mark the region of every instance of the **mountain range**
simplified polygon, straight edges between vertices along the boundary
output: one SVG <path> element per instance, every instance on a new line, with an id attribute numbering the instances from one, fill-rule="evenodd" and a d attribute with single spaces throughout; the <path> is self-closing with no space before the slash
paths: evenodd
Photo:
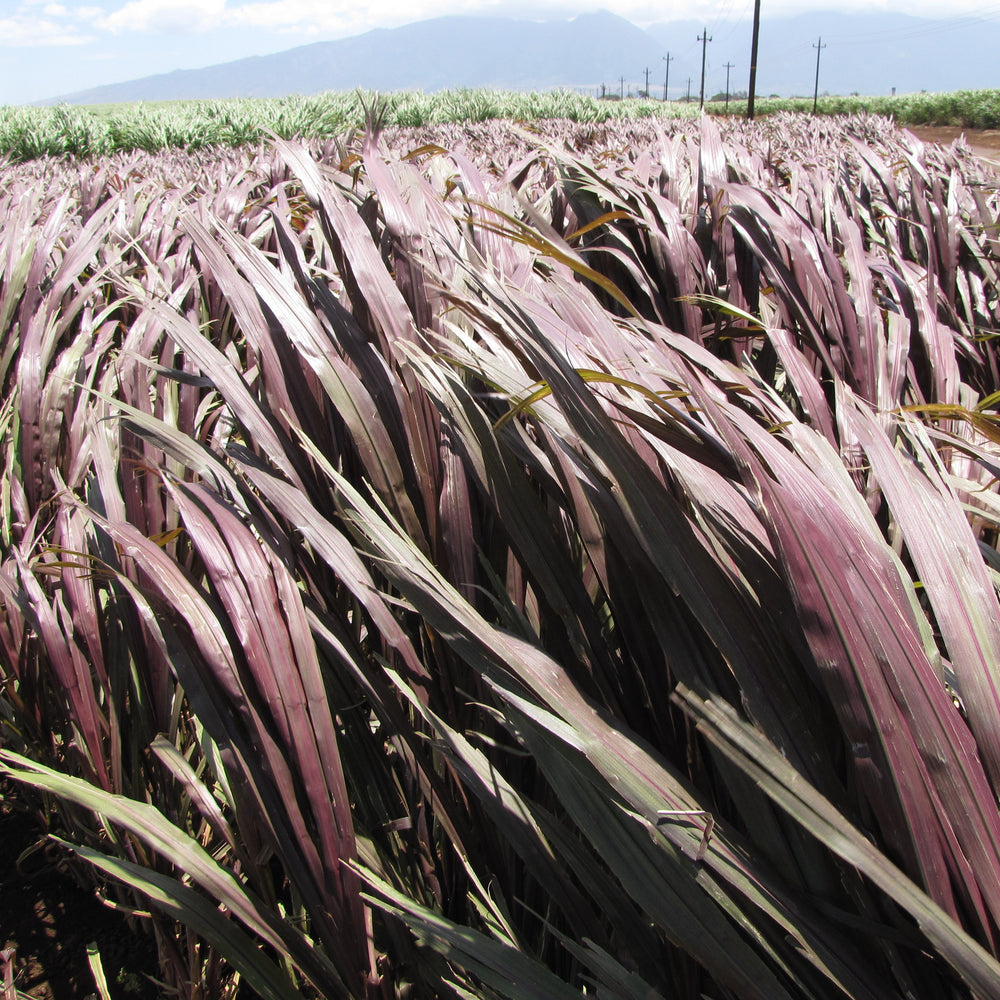
<path id="1" fill-rule="evenodd" d="M 64 95 L 40 103 L 95 103 L 278 96 L 360 88 L 384 91 L 482 87 L 522 90 L 567 87 L 589 92 L 634 93 L 646 89 L 659 98 L 667 81 L 672 99 L 699 94 L 703 36 L 706 32 L 706 96 L 725 91 L 727 71 L 730 92 L 747 90 L 751 36 L 750 20 L 715 20 L 710 26 L 694 21 L 671 21 L 641 28 L 605 10 L 556 22 L 493 17 L 447 16 L 331 41 L 322 41 L 273 54 L 141 78 Z M 936 20 L 889 13 L 861 14 L 815 11 L 792 17 L 761 20 L 756 93 L 812 96 L 819 55 L 819 91 L 837 94 L 881 94 L 1000 87 L 995 55 L 1000 49 L 1000 23 L 972 17 Z"/>

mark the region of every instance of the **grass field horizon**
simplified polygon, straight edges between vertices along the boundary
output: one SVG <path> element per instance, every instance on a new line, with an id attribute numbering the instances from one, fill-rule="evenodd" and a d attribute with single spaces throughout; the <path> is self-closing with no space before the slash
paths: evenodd
<path id="1" fill-rule="evenodd" d="M 345 92 L 271 99 L 235 99 L 101 105 L 9 106 L 0 108 L 0 154 L 18 162 L 43 156 L 93 157 L 137 150 L 149 152 L 170 148 L 194 150 L 259 142 L 272 134 L 282 138 L 326 139 L 364 124 L 368 108 L 377 103 L 387 125 L 407 127 L 499 120 L 537 121 L 556 120 L 591 123 L 649 118 L 695 117 L 701 114 L 697 102 L 664 102 L 649 98 L 599 99 L 567 90 L 533 92 L 469 89 L 426 94 L 414 91 L 387 93 Z M 899 125 L 948 125 L 962 128 L 993 129 L 1000 127 L 1000 90 L 977 90 L 935 94 L 903 94 L 891 97 L 821 96 L 817 112 L 825 116 L 867 114 L 890 117 Z M 755 110 L 759 118 L 784 112 L 812 113 L 812 98 L 757 98 Z M 746 116 L 746 100 L 730 100 L 727 116 Z M 725 102 L 708 102 L 706 112 L 720 116 L 725 110 Z"/>

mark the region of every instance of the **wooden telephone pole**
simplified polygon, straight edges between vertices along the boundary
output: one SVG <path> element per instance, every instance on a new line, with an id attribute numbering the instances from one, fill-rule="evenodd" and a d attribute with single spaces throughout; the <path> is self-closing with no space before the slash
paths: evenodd
<path id="1" fill-rule="evenodd" d="M 664 87 L 664 94 L 663 98 L 664 102 L 668 101 L 669 68 L 670 62 L 673 57 L 668 53 L 665 57 L 662 57 L 666 64 Z"/>
<path id="2" fill-rule="evenodd" d="M 821 50 L 827 46 L 822 43 L 822 39 L 820 35 L 818 43 L 812 46 L 817 49 L 816 72 L 815 77 L 814 96 L 813 113 L 815 116 L 817 109 L 820 60 Z"/>
<path id="3" fill-rule="evenodd" d="M 758 49 L 760 14 L 760 0 L 755 0 L 752 36 L 752 45 L 748 94 L 747 117 L 749 121 L 754 119 L 754 106 Z"/>
<path id="4" fill-rule="evenodd" d="M 705 80 L 706 58 L 707 43 L 713 39 L 707 35 L 707 26 L 702 35 L 698 36 L 697 40 L 702 42 L 703 48 L 701 75 L 700 104 L 700 108 L 703 109 L 704 105 Z"/>

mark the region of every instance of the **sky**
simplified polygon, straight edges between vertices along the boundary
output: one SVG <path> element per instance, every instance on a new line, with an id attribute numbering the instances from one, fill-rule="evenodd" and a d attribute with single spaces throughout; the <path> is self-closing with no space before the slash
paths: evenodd
<path id="1" fill-rule="evenodd" d="M 539 0 L 226 0 L 0 0 L 0 105 L 27 103 L 96 86 L 175 70 L 202 67 L 249 56 L 268 54 L 316 41 L 338 39 L 377 28 L 388 28 L 444 14 L 509 16 L 553 20 L 604 8 L 641 26 L 676 19 L 704 19 L 707 27 L 724 20 L 751 20 L 754 0 Z M 856 11 L 892 12 L 954 20 L 979 17 L 1000 21 L 1000 3 L 985 4 L 979 0 L 836 0 L 820 4 L 810 0 L 762 0 L 762 21 L 822 8 Z"/>

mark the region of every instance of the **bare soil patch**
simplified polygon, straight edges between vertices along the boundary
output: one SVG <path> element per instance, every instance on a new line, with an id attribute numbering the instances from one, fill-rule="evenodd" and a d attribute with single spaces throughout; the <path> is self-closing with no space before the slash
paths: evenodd
<path id="1" fill-rule="evenodd" d="M 967 129 L 950 126 L 907 126 L 906 129 L 924 141 L 949 146 L 963 135 L 974 154 L 1000 167 L 1000 130 L 989 130 Z"/>

